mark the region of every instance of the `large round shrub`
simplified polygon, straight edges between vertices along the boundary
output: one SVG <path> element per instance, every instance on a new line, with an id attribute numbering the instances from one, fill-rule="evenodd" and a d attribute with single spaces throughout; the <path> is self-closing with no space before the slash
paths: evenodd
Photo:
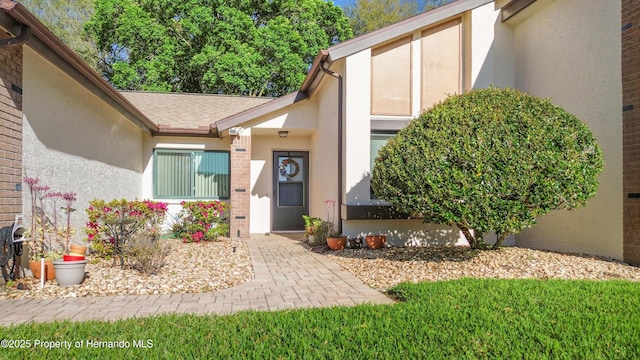
<path id="1" fill-rule="evenodd" d="M 498 236 L 497 248 L 507 235 L 517 233 L 534 224 L 537 217 L 555 209 L 571 209 L 585 204 L 596 192 L 598 185 L 597 178 L 603 166 L 601 151 L 591 130 L 576 117 L 547 100 L 509 89 L 491 88 L 471 91 L 450 97 L 415 119 L 379 151 L 371 177 L 372 187 L 377 197 L 387 200 L 401 210 L 419 214 L 428 222 L 457 225 L 465 235 L 473 248 L 484 248 L 482 232 L 495 232 Z"/>

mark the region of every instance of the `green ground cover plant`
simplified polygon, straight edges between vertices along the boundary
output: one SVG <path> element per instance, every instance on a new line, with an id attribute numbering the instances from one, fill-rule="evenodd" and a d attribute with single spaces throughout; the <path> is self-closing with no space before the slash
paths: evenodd
<path id="1" fill-rule="evenodd" d="M 96 321 L 72 323 L 29 324 L 0 328 L 0 339 L 33 339 L 48 341 L 71 341 L 71 349 L 47 349 L 43 348 L 3 349 L 0 357 L 9 359 L 38 358 L 56 359 L 61 358 L 146 359 L 239 358 L 262 359 L 438 359 L 442 358 L 471 359 L 484 358 L 521 359 L 628 359 L 640 357 L 640 284 L 628 281 L 496 280 L 481 279 L 465 279 L 454 281 L 399 285 L 389 292 L 402 301 L 395 305 L 370 305 L 271 312 L 245 312 L 227 316 L 167 315 L 118 321 L 113 323 Z M 128 348 L 91 348 L 87 345 L 100 342 L 123 342 Z M 77 341 L 84 343 L 80 349 L 72 345 Z"/>

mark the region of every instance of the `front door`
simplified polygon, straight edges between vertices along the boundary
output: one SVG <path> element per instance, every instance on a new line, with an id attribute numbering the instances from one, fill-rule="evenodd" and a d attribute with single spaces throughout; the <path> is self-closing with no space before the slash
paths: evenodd
<path id="1" fill-rule="evenodd" d="M 293 151 L 275 151 L 273 154 L 273 182 L 274 186 L 273 191 L 273 216 L 272 231 L 285 231 L 304 230 L 303 214 L 308 214 L 308 202 L 309 196 L 308 185 L 309 175 L 308 170 L 309 160 L 309 156 L 308 152 Z"/>

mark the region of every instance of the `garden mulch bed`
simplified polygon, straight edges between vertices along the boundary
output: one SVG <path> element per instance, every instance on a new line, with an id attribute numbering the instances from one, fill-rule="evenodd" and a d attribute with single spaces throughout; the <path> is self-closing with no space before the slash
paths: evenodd
<path id="1" fill-rule="evenodd" d="M 253 270 L 246 242 L 224 239 L 220 241 L 186 244 L 177 239 L 165 239 L 171 248 L 166 264 L 156 275 L 144 275 L 130 268 L 121 269 L 119 265 L 113 266 L 113 260 L 105 260 L 88 257 L 86 270 L 87 276 L 81 285 L 64 288 L 58 286 L 55 280 L 46 282 L 45 287 L 40 289 L 40 281 L 31 277 L 26 277 L 20 281 L 28 290 L 18 290 L 17 286 L 11 287 L 0 286 L 0 299 L 38 298 L 40 299 L 95 296 L 194 293 L 209 292 L 239 285 L 253 278 Z"/>
<path id="2" fill-rule="evenodd" d="M 371 287 L 384 291 L 401 282 L 437 281 L 464 278 L 483 278 L 516 279 L 528 278 L 543 279 L 583 279 L 598 280 L 621 279 L 640 281 L 640 267 L 635 267 L 606 258 L 574 254 L 569 254 L 514 247 L 505 247 L 498 250 L 474 251 L 466 247 L 431 247 L 420 247 L 386 248 L 377 250 L 361 249 L 350 249 L 339 251 L 328 251 L 323 253 Z"/>

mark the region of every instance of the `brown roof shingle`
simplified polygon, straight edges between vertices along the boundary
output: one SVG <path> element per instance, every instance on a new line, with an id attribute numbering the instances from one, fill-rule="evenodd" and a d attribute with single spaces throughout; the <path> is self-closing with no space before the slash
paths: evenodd
<path id="1" fill-rule="evenodd" d="M 142 92 L 132 91 L 121 91 L 122 95 L 139 109 L 160 128 L 160 133 L 181 132 L 178 130 L 195 130 L 201 132 L 209 132 L 211 125 L 219 120 L 255 107 L 274 100 L 273 98 L 205 94 Z"/>

